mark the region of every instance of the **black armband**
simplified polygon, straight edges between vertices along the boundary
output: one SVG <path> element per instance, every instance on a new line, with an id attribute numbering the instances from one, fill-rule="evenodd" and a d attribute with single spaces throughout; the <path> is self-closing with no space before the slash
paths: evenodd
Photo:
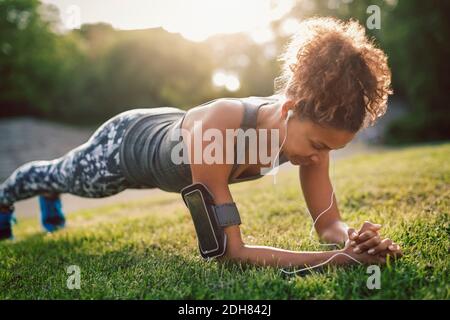
<path id="1" fill-rule="evenodd" d="M 241 224 L 240 216 L 235 203 L 230 203 L 215 205 L 214 198 L 205 185 L 199 183 L 195 183 L 186 187 L 181 190 L 181 194 L 185 203 L 189 210 L 192 217 L 197 236 L 200 253 L 204 259 L 221 256 L 225 253 L 227 237 L 223 228 L 228 226 Z"/>

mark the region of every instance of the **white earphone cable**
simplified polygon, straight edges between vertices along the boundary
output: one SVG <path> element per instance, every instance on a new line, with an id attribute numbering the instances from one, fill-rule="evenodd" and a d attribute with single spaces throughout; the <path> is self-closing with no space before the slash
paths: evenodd
<path id="1" fill-rule="evenodd" d="M 325 261 L 316 265 L 292 271 L 287 271 L 283 268 L 279 269 L 286 274 L 296 274 L 296 273 L 314 269 L 329 263 L 336 257 L 340 255 L 343 255 L 360 264 L 363 263 L 346 253 L 338 252 Z M 331 209 L 334 203 L 334 197 L 335 193 L 334 190 L 333 183 L 331 183 L 332 189 L 330 203 L 330 205 L 316 217 L 313 221 L 313 223 L 309 234 L 309 238 L 312 239 L 312 234 L 315 228 L 317 222 L 321 216 Z M 285 121 L 285 136 L 277 154 L 277 158 L 283 146 L 287 136 L 288 126 L 288 121 L 293 114 L 292 110 L 289 109 L 287 117 Z M 329 244 L 325 244 L 319 243 L 319 245 L 324 246 L 340 246 L 336 243 Z M 332 182 L 334 182 L 335 168 L 333 160 L 333 175 Z M 305 204 L 305 208 L 311 217 L 312 217 L 311 213 Z"/>
<path id="2" fill-rule="evenodd" d="M 295 270 L 293 271 L 287 271 L 284 269 L 280 269 L 283 273 L 288 274 L 294 274 L 305 271 L 320 267 L 327 264 L 333 260 L 336 257 L 340 255 L 341 255 L 345 256 L 358 263 L 358 264 L 362 264 L 362 263 L 353 257 L 348 254 L 340 252 L 331 256 L 330 258 L 323 262 L 313 266 Z"/>
<path id="3" fill-rule="evenodd" d="M 288 128 L 288 121 L 291 116 L 292 116 L 293 112 L 292 110 L 289 110 L 285 121 L 285 134 L 282 142 L 280 147 L 279 147 L 276 155 L 271 166 L 271 167 L 270 171 L 274 169 L 276 163 L 279 158 L 279 155 L 284 145 L 287 138 Z M 276 184 L 276 174 L 273 175 L 274 184 Z"/>

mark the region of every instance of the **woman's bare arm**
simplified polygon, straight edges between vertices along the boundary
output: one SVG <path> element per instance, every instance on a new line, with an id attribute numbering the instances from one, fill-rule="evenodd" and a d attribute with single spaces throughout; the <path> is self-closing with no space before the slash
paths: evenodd
<path id="1" fill-rule="evenodd" d="M 313 221 L 316 221 L 318 215 L 329 207 L 331 203 L 332 186 L 329 175 L 329 152 L 321 156 L 321 161 L 317 164 L 299 167 L 299 178 L 304 197 Z M 321 238 L 331 227 L 339 233 L 335 235 L 338 239 L 334 240 L 345 241 L 347 238 L 347 226 L 342 222 L 335 195 L 333 195 L 333 204 L 317 221 L 314 227 Z"/>
<path id="2" fill-rule="evenodd" d="M 243 243 L 239 225 L 224 228 L 227 235 L 227 244 L 226 255 L 219 260 L 231 260 L 237 262 L 243 262 L 265 266 L 281 266 L 279 267 L 314 265 L 324 262 L 340 251 L 320 252 L 299 252 L 264 246 L 251 246 Z M 220 204 L 234 202 L 228 184 L 228 178 L 232 168 L 232 164 L 195 164 L 191 163 L 191 170 L 193 183 L 199 182 L 207 186 L 208 190 L 212 193 L 216 204 Z M 233 119 L 228 118 L 230 107 L 217 106 L 216 113 L 227 112 L 221 116 L 217 115 L 213 117 L 205 117 L 206 121 L 203 124 L 203 131 L 211 127 L 221 130 L 228 128 L 233 127 Z M 332 263 L 343 264 L 350 262 L 348 258 L 341 256 L 337 256 Z M 194 147 L 191 143 L 189 152 L 193 155 Z M 190 137 L 194 136 L 194 128 Z M 205 142 L 203 148 L 208 144 Z M 221 119 L 216 121 L 213 119 Z"/>
<path id="3" fill-rule="evenodd" d="M 247 263 L 262 266 L 289 267 L 294 266 L 299 267 L 317 265 L 329 259 L 334 255 L 342 251 L 340 250 L 324 252 L 308 252 L 294 251 L 278 248 L 266 246 L 247 245 L 242 242 L 239 226 L 230 226 L 225 229 L 228 238 L 226 255 L 220 259 L 225 260 L 230 260 L 236 262 Z M 351 262 L 350 258 L 340 255 L 331 261 L 335 264 L 345 264 Z"/>
<path id="4" fill-rule="evenodd" d="M 332 187 L 329 175 L 329 153 L 322 155 L 320 163 L 309 166 L 300 167 L 299 172 L 300 182 L 307 205 L 312 217 L 313 221 L 317 221 L 314 226 L 320 238 L 329 243 L 344 243 L 349 237 L 357 244 L 362 245 L 361 249 L 366 250 L 381 243 L 381 238 L 377 235 L 381 226 L 368 221 L 366 221 L 358 232 L 354 229 L 349 227 L 342 221 L 335 195 L 333 195 L 332 205 L 330 208 L 331 201 Z M 319 215 L 328 208 L 328 210 L 318 218 Z"/>
<path id="5" fill-rule="evenodd" d="M 384 263 L 386 254 L 390 254 L 396 256 L 401 256 L 401 252 L 399 249 L 388 253 L 384 252 L 376 255 L 370 255 L 367 253 L 361 253 L 357 254 L 353 252 L 353 248 L 347 240 L 345 248 L 341 250 L 327 251 L 313 251 L 309 252 L 301 251 L 294 251 L 266 246 L 245 245 L 242 241 L 241 234 L 239 226 L 231 226 L 224 229 L 227 235 L 227 247 L 225 256 L 218 258 L 221 262 L 225 260 L 261 266 L 286 267 L 299 267 L 316 266 L 325 262 L 336 265 L 341 265 L 356 264 L 356 261 L 366 264 L 375 264 Z"/>

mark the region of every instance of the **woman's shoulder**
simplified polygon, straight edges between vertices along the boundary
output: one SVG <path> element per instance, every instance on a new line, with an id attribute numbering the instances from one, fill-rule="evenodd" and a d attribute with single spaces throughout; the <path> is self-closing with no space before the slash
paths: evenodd
<path id="1" fill-rule="evenodd" d="M 235 129 L 240 128 L 247 108 L 249 104 L 254 105 L 260 105 L 272 100 L 277 100 L 276 94 L 271 96 L 253 96 L 237 98 L 233 97 L 223 97 L 208 101 L 189 110 L 186 121 L 192 125 L 196 121 L 202 121 L 204 128 L 230 129 Z"/>
<path id="2" fill-rule="evenodd" d="M 193 126 L 195 121 L 201 121 L 203 128 L 213 128 L 217 129 L 238 128 L 244 113 L 245 104 L 238 98 L 225 98 L 218 98 L 199 105 L 189 110 L 185 119 L 187 128 Z"/>
<path id="3" fill-rule="evenodd" d="M 276 95 L 270 96 L 251 96 L 247 97 L 235 98 L 225 97 L 214 100 L 209 106 L 209 110 L 208 117 L 212 119 L 217 119 L 217 121 L 223 121 L 229 124 L 235 124 L 234 128 L 235 127 L 239 127 L 246 111 L 250 105 L 254 106 L 258 106 L 266 103 L 280 98 Z"/>

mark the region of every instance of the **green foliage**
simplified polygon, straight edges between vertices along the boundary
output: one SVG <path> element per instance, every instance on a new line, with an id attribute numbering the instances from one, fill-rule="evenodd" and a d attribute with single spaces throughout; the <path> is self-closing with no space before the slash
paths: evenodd
<path id="1" fill-rule="evenodd" d="M 450 164 L 448 160 L 450 143 L 438 145 L 428 145 L 354 157 L 336 164 L 335 186 L 342 216 L 352 226 L 360 226 L 365 219 L 383 224 L 382 233 L 403 246 L 404 258 L 381 267 L 381 290 L 369 290 L 366 285 L 368 275 L 364 266 L 340 267 L 329 267 L 305 276 L 285 276 L 277 268 L 264 268 L 212 261 L 208 263 L 202 260 L 199 254 L 193 225 L 189 214 L 178 194 L 165 194 L 136 202 L 131 202 L 69 214 L 67 229 L 51 235 L 42 234 L 37 220 L 21 220 L 15 229 L 16 242 L 0 242 L 0 299 L 80 298 L 85 299 L 109 298 L 114 299 L 367 299 L 450 299 L 450 261 L 448 253 L 450 246 Z M 241 213 L 243 240 L 248 244 L 276 246 L 293 250 L 324 250 L 308 238 L 312 220 L 304 209 L 304 201 L 301 197 L 297 173 L 288 170 L 280 172 L 275 186 L 271 177 L 230 186 Z M 69 265 L 78 265 L 81 270 L 81 290 L 68 290 L 66 284 L 68 276 L 66 270 Z"/>
<path id="2" fill-rule="evenodd" d="M 389 54 L 393 68 L 395 82 L 400 89 L 407 96 L 412 108 L 411 112 L 404 118 L 392 124 L 387 139 L 393 142 L 403 142 L 426 141 L 450 138 L 450 115 L 448 108 L 450 82 L 448 78 L 450 71 L 450 47 L 449 43 L 450 35 L 450 23 L 448 16 L 450 5 L 449 1 L 415 1 L 399 1 L 398 5 L 387 15 L 381 41 Z"/>
<path id="3" fill-rule="evenodd" d="M 40 108 L 44 111 L 50 111 L 52 99 L 50 95 L 54 94 L 58 79 L 64 68 L 59 62 L 58 57 L 62 53 L 58 41 L 58 37 L 51 30 L 52 24 L 51 20 L 47 21 L 42 20 L 38 13 L 39 2 L 35 0 L 8 0 L 0 2 L 0 95 L 1 107 L 0 112 L 4 114 L 15 113 L 17 109 L 24 111 L 33 110 L 32 106 L 35 99 L 40 99 Z M 48 16 L 52 18 L 52 11 L 48 10 Z M 41 94 L 46 91 L 46 95 Z"/>
<path id="4" fill-rule="evenodd" d="M 96 124 L 120 112 L 136 107 L 174 106 L 187 108 L 215 95 L 211 83 L 213 64 L 208 47 L 188 41 L 177 34 L 171 34 L 160 28 L 134 31 L 119 31 L 106 24 L 84 25 L 80 29 L 62 34 L 57 31 L 61 24 L 57 17 L 58 13 L 55 7 L 40 4 L 38 0 L 5 0 L 0 3 L 0 116 L 6 116 L 24 114 L 34 114 L 58 120 L 86 125 Z"/>
<path id="5" fill-rule="evenodd" d="M 386 141 L 393 143 L 449 139 L 450 113 L 445 111 L 449 100 L 448 94 L 450 67 L 449 54 L 450 2 L 435 0 L 428 1 L 410 0 L 307 1 L 298 1 L 290 13 L 272 24 L 276 38 L 273 44 L 256 44 L 244 33 L 213 36 L 201 43 L 193 43 L 176 34 L 172 34 L 160 28 L 119 32 L 107 24 L 84 25 L 78 30 L 62 33 L 56 7 L 42 4 L 37 0 L 2 0 L 0 4 L 0 116 L 31 114 L 87 125 L 97 124 L 122 111 L 135 107 L 177 106 L 186 109 L 216 97 L 262 95 L 272 95 L 273 83 L 280 71 L 276 57 L 289 39 L 279 31 L 283 21 L 289 17 L 302 19 L 316 15 L 358 19 L 364 26 L 369 15 L 366 7 L 377 4 L 381 10 L 381 30 L 367 30 L 388 54 L 393 76 L 394 93 L 405 97 L 411 107 L 407 115 L 391 125 Z M 213 87 L 211 81 L 214 71 L 219 68 L 234 72 L 240 77 L 241 88 L 234 92 Z"/>

